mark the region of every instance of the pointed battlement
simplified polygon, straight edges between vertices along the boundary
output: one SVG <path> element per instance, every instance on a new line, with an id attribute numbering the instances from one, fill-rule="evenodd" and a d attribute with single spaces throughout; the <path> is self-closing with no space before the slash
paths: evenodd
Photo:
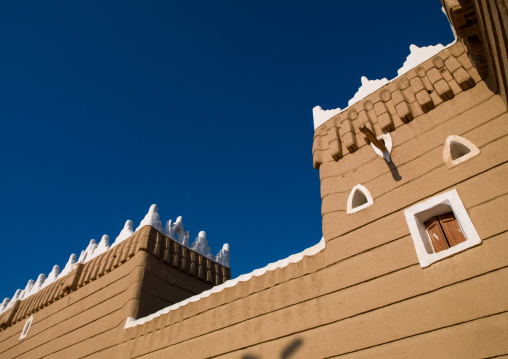
<path id="1" fill-rule="evenodd" d="M 152 228 L 163 237 L 165 233 L 166 240 L 156 240 L 164 243 L 153 254 L 157 257 L 161 256 L 160 251 L 164 251 L 165 263 L 170 264 L 184 272 L 209 284 L 214 285 L 219 284 L 231 277 L 229 266 L 230 262 L 229 245 L 225 244 L 216 256 L 212 255 L 210 247 L 206 238 L 206 233 L 201 231 L 192 246 L 189 246 L 189 232 L 183 231 L 182 217 L 178 217 L 174 225 L 170 219 L 166 224 L 166 231 L 163 227 L 159 217 L 157 205 L 153 204 L 144 218 L 134 233 L 132 221 L 127 220 L 124 227 L 111 247 L 109 235 L 103 235 L 98 244 L 95 239 L 91 239 L 86 249 L 82 251 L 78 259 L 76 254 L 72 254 L 62 272 L 57 264 L 48 275 L 42 274 L 38 276 L 37 281 L 29 280 L 24 290 L 18 289 L 12 298 L 5 298 L 0 307 L 0 326 L 6 326 L 7 321 L 1 319 L 9 317 L 10 314 L 2 315 L 14 306 L 17 301 L 23 301 L 40 292 L 45 288 L 58 281 L 59 282 L 70 275 L 79 276 L 81 272 L 79 268 L 88 263 L 100 261 L 111 256 L 115 256 L 130 247 L 129 256 L 135 255 L 134 250 L 148 250 L 143 247 L 135 247 L 123 244 L 125 241 L 130 242 L 134 235 L 148 226 Z M 45 300 L 37 300 L 38 304 L 24 311 L 23 318 L 51 302 L 78 288 L 74 284 L 54 291 L 50 296 L 44 294 Z M 102 275 L 124 262 L 119 259 L 102 266 L 102 272 L 97 270 L 92 278 Z M 93 278 L 79 282 L 87 284 Z M 20 319 L 17 317 L 12 317 L 9 321 Z M 24 304 L 20 307 L 25 308 Z"/>

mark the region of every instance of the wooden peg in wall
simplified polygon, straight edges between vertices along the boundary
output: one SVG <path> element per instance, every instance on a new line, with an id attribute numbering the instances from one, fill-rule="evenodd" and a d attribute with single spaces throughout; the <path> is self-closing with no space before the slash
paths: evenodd
<path id="1" fill-rule="evenodd" d="M 384 152 L 388 151 L 384 143 L 376 137 L 374 133 L 368 128 L 367 128 L 365 124 L 362 124 L 359 128 L 360 131 L 365 134 L 370 141 L 380 150 Z"/>

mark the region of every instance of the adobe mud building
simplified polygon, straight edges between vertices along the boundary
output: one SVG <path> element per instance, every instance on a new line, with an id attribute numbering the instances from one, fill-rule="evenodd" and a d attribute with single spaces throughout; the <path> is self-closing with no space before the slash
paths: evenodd
<path id="1" fill-rule="evenodd" d="M 206 245 L 191 250 L 182 228 L 172 224 L 164 230 L 153 207 L 136 232 L 126 227 L 126 235 L 114 246 L 92 244 L 77 262 L 34 283 L 15 297 L 2 303 L 0 318 L 0 358 L 352 358 L 473 358 L 508 357 L 508 145 L 507 76 L 508 10 L 505 0 L 442 0 L 443 6 L 457 35 L 457 41 L 441 49 L 433 48 L 434 54 L 423 62 L 416 61 L 422 49 L 415 49 L 398 77 L 384 83 L 366 81 L 346 110 L 324 111 L 316 107 L 313 158 L 320 175 L 324 240 L 310 249 L 231 281 L 227 246 L 215 258 L 207 252 Z"/>

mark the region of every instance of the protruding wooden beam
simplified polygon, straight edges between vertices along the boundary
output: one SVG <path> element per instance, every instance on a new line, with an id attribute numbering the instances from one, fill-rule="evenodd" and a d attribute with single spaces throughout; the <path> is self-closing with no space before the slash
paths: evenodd
<path id="1" fill-rule="evenodd" d="M 362 124 L 359 128 L 361 132 L 365 134 L 370 141 L 379 149 L 383 152 L 387 152 L 387 149 L 383 141 L 379 140 L 371 130 L 364 125 L 366 124 Z"/>

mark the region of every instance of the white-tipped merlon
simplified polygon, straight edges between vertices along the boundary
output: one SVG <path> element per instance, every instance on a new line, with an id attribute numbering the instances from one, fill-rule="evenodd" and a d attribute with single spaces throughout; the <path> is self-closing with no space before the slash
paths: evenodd
<path id="1" fill-rule="evenodd" d="M 20 300 L 24 299 L 29 296 L 29 293 L 33 286 L 34 286 L 35 282 L 33 279 L 30 279 L 25 287 L 25 288 L 20 295 Z"/>
<path id="2" fill-rule="evenodd" d="M 367 77 L 363 76 L 361 78 L 361 85 L 360 87 L 353 97 L 353 98 L 348 101 L 348 106 L 350 106 L 366 97 L 377 90 L 382 87 L 390 81 L 385 78 L 378 80 L 369 80 Z"/>
<path id="3" fill-rule="evenodd" d="M 156 204 L 152 204 L 148 212 L 140 224 L 136 229 L 136 231 L 147 225 L 151 226 L 157 230 L 162 233 L 164 233 L 164 231 L 158 212 L 158 208 Z"/>
<path id="4" fill-rule="evenodd" d="M 87 247 L 84 251 L 82 251 L 78 261 L 80 263 L 87 263 L 90 259 L 94 258 L 92 257 L 94 252 L 97 247 L 97 244 L 95 239 L 91 239 L 88 246 Z"/>
<path id="5" fill-rule="evenodd" d="M 166 222 L 165 233 L 166 235 L 174 240 L 177 240 L 176 236 L 178 236 L 178 242 L 187 247 L 189 247 L 190 240 L 189 239 L 190 236 L 188 231 L 184 231 L 183 221 L 181 216 L 179 216 L 174 223 L 170 220 Z"/>
<path id="6" fill-rule="evenodd" d="M 109 241 L 110 243 L 110 239 L 108 235 L 104 234 L 101 238 L 101 241 L 100 241 L 96 250 L 96 252 L 100 252 L 99 254 L 104 252 L 108 250 L 110 248 Z"/>
<path id="7" fill-rule="evenodd" d="M 341 109 L 339 108 L 327 110 L 323 110 L 320 106 L 316 106 L 313 108 L 314 128 L 315 129 L 316 129 L 321 125 L 331 118 L 337 114 L 341 112 Z"/>
<path id="8" fill-rule="evenodd" d="M 111 247 L 113 247 L 117 245 L 134 234 L 133 226 L 133 222 L 131 220 L 127 220 L 123 228 L 118 236 L 115 240 Z"/>
<path id="9" fill-rule="evenodd" d="M 60 273 L 58 277 L 58 279 L 63 277 L 65 276 L 73 270 L 73 265 L 76 263 L 77 259 L 77 255 L 75 254 L 71 254 L 67 263 L 64 268 Z"/>
<path id="10" fill-rule="evenodd" d="M 230 248 L 228 243 L 227 243 L 225 244 L 224 244 L 222 249 L 217 253 L 216 257 L 216 261 L 221 264 L 229 268 L 230 266 Z"/>
<path id="11" fill-rule="evenodd" d="M 105 252 L 110 248 L 109 241 L 110 240 L 109 236 L 105 234 L 105 235 L 102 236 L 101 240 L 98 245 L 95 245 L 95 247 L 92 253 L 86 257 L 85 262 L 87 262 L 95 258 Z"/>
<path id="12" fill-rule="evenodd" d="M 425 61 L 429 59 L 444 49 L 445 49 L 445 46 L 441 44 L 438 44 L 434 46 L 427 46 L 419 47 L 413 44 L 409 46 L 410 53 L 407 57 L 403 65 L 397 72 L 399 77 L 400 76 L 419 65 Z"/>
<path id="13" fill-rule="evenodd" d="M 60 267 L 57 265 L 55 265 L 52 269 L 52 270 L 48 275 L 46 279 L 41 287 L 41 289 L 47 286 L 55 281 L 58 277 L 60 273 Z"/>
<path id="14" fill-rule="evenodd" d="M 206 236 L 206 232 L 202 231 L 200 231 L 197 238 L 195 240 L 191 247 L 191 249 L 211 259 L 215 259 L 211 253 L 211 249 L 208 244 L 208 242 Z"/>
<path id="15" fill-rule="evenodd" d="M 13 306 L 15 302 L 23 297 L 24 291 L 20 289 L 16 289 L 15 293 L 12 298 L 0 312 L 0 313 L 4 312 L 8 309 Z"/>
<path id="16" fill-rule="evenodd" d="M 23 290 L 19 289 L 17 289 L 10 303 L 8 304 L 13 304 L 13 302 L 21 298 L 23 294 Z"/>
<path id="17" fill-rule="evenodd" d="M 42 287 L 46 279 L 46 275 L 43 273 L 41 273 L 38 277 L 36 281 L 28 293 L 28 295 L 25 295 L 25 298 L 34 294 L 38 292 Z"/>
<path id="18" fill-rule="evenodd" d="M 0 306 L 0 313 L 2 313 L 5 309 L 9 303 L 10 302 L 10 298 L 5 298 Z"/>

